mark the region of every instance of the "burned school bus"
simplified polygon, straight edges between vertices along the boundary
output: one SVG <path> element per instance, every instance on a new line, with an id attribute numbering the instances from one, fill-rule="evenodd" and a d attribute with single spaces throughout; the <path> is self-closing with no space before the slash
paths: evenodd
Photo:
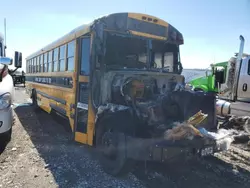
<path id="1" fill-rule="evenodd" d="M 163 137 L 165 131 L 172 128 L 174 122 L 182 122 L 200 110 L 208 115 L 207 120 L 200 125 L 208 130 L 216 128 L 215 105 L 215 97 L 199 92 L 186 91 L 182 89 L 184 85 L 184 78 L 181 74 L 182 70 L 179 47 L 183 42 L 183 37 L 181 33 L 167 22 L 153 16 L 136 13 L 116 13 L 96 19 L 93 23 L 77 28 L 61 38 L 28 57 L 27 61 L 26 88 L 30 95 L 35 106 L 39 106 L 47 112 L 55 111 L 68 118 L 75 140 L 84 144 L 96 146 L 101 155 L 100 160 L 106 172 L 115 175 L 127 172 L 132 161 L 143 160 L 165 161 L 171 158 L 187 153 L 200 155 L 201 150 L 210 146 L 214 147 L 214 143 L 202 138 L 196 138 L 189 140 L 172 142 L 166 141 Z M 209 150 L 208 154 L 212 154 L 213 150 Z"/>

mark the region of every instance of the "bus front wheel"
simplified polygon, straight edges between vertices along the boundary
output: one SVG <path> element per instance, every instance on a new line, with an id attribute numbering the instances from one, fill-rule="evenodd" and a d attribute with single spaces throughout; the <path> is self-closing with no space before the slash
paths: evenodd
<path id="1" fill-rule="evenodd" d="M 97 127 L 96 134 L 96 147 L 99 154 L 99 159 L 102 167 L 105 172 L 114 176 L 122 176 L 127 174 L 131 171 L 132 167 L 133 161 L 127 158 L 126 155 L 126 138 L 125 134 L 116 130 L 111 126 L 106 126 L 102 124 Z"/>

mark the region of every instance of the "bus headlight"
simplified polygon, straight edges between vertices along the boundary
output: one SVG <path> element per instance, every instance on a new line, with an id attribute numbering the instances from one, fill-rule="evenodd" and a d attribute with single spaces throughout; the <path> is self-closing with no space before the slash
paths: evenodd
<path id="1" fill-rule="evenodd" d="M 5 94 L 0 96 L 0 110 L 2 110 L 8 108 L 11 104 L 11 95 L 8 93 Z"/>

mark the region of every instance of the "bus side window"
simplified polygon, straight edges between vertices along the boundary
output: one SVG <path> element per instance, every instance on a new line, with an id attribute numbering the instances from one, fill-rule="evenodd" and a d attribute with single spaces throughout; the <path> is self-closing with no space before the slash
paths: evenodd
<path id="1" fill-rule="evenodd" d="M 34 73 L 37 73 L 37 58 L 35 56 L 34 61 Z"/>
<path id="2" fill-rule="evenodd" d="M 80 74 L 83 75 L 89 75 L 89 71 L 90 65 L 89 67 L 90 53 L 90 38 L 82 38 L 81 41 L 81 65 Z"/>
<path id="3" fill-rule="evenodd" d="M 33 66 L 32 62 L 33 64 L 32 59 L 30 59 L 29 68 L 29 73 L 33 73 L 32 69 L 33 67 Z"/>
<path id="4" fill-rule="evenodd" d="M 52 68 L 52 55 L 53 51 L 52 50 L 49 52 L 48 61 L 48 72 L 51 72 Z"/>
<path id="5" fill-rule="evenodd" d="M 31 60 L 31 73 L 34 73 L 34 66 L 33 57 Z"/>
<path id="6" fill-rule="evenodd" d="M 66 70 L 69 71 L 73 72 L 74 70 L 74 61 L 75 45 L 75 41 L 72 41 L 68 43 L 67 48 L 67 65 Z"/>
<path id="7" fill-rule="evenodd" d="M 58 48 L 55 48 L 53 52 L 53 67 L 52 71 L 55 72 L 59 71 L 58 70 Z"/>
<path id="8" fill-rule="evenodd" d="M 26 60 L 26 72 L 29 73 L 29 60 Z"/>
<path id="9" fill-rule="evenodd" d="M 43 62 L 44 60 L 43 55 L 44 54 L 40 55 L 40 72 L 44 72 L 44 66 Z"/>
<path id="10" fill-rule="evenodd" d="M 37 56 L 37 72 L 40 72 L 40 56 Z"/>
<path id="11" fill-rule="evenodd" d="M 45 72 L 49 71 L 47 69 L 48 57 L 48 53 L 46 53 L 48 52 L 44 53 L 44 72 Z"/>
<path id="12" fill-rule="evenodd" d="M 64 45 L 60 47 L 59 54 L 59 71 L 65 71 L 65 59 L 64 61 L 65 57 L 65 51 L 66 47 L 65 49 L 66 46 Z"/>

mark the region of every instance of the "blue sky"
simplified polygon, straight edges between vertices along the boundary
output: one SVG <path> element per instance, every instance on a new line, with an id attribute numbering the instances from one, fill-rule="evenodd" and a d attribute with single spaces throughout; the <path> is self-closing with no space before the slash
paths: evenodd
<path id="1" fill-rule="evenodd" d="M 23 52 L 23 58 L 58 38 L 81 24 L 87 23 L 100 16 L 116 12 L 138 12 L 153 15 L 167 21 L 179 30 L 184 35 L 184 44 L 181 48 L 181 58 L 184 68 L 204 68 L 208 67 L 210 63 L 228 60 L 239 48 L 239 35 L 242 34 L 245 38 L 245 53 L 250 51 L 250 0 L 159 0 L 128 0 L 124 1 L 112 0 L 101 1 L 65 0 L 46 0 L 40 1 L 24 0 L 20 1 L 12 0 L 1 1 L 0 18 L 0 32 L 4 32 L 3 25 L 4 16 L 7 18 L 7 39 L 8 55 L 12 56 L 14 49 Z"/>

